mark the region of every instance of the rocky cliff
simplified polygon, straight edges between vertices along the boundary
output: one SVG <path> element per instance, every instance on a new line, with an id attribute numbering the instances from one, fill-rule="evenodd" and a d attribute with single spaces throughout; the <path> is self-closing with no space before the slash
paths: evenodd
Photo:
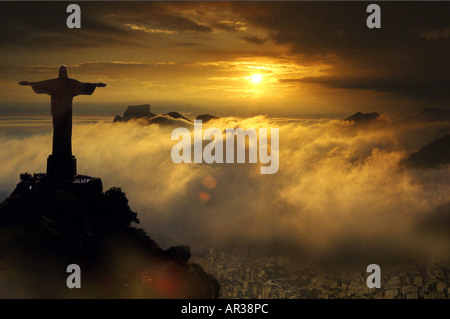
<path id="1" fill-rule="evenodd" d="M 188 262 L 190 255 L 189 247 L 184 246 L 174 247 L 164 252 L 143 230 L 137 227 L 139 220 L 136 213 L 130 209 L 127 198 L 120 188 L 112 188 L 105 192 L 101 191 L 101 180 L 86 177 L 56 185 L 43 174 L 32 175 L 22 174 L 23 178 L 12 195 L 0 205 L 0 298 L 218 298 L 220 286 L 214 277 L 204 272 L 200 266 Z M 66 271 L 68 264 L 78 264 L 81 269 L 81 289 L 68 289 L 65 281 L 69 275 Z M 84 184 L 95 183 L 85 189 Z"/>

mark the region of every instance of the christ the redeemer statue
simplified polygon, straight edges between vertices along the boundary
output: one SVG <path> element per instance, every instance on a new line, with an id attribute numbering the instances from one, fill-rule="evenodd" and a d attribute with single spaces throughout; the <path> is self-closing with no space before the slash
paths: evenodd
<path id="1" fill-rule="evenodd" d="M 105 87 L 107 84 L 99 83 L 83 83 L 76 80 L 68 78 L 67 68 L 64 64 L 59 67 L 59 78 L 36 82 L 31 82 L 23 81 L 18 83 L 21 85 L 30 85 L 36 94 L 47 94 L 51 96 L 51 113 L 53 117 L 53 142 L 52 155 L 49 156 L 47 163 L 47 175 L 54 178 L 70 179 L 76 175 L 76 160 L 72 153 L 71 141 L 72 131 L 72 101 L 74 96 L 81 95 L 91 95 L 94 91 L 96 87 Z"/>

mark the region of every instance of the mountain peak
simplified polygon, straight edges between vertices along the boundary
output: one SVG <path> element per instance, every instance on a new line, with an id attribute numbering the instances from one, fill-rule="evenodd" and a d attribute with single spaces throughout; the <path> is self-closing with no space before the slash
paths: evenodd
<path id="1" fill-rule="evenodd" d="M 436 139 L 422 148 L 418 151 L 412 154 L 407 158 L 402 161 L 402 165 L 403 164 L 409 167 L 418 168 L 432 168 L 450 164 L 450 134 L 445 134 L 444 136 Z"/>
<path id="2" fill-rule="evenodd" d="M 349 121 L 354 122 L 360 124 L 366 124 L 370 123 L 374 121 L 380 117 L 379 113 L 375 112 L 371 113 L 364 113 L 358 112 L 343 120 L 345 121 Z"/>

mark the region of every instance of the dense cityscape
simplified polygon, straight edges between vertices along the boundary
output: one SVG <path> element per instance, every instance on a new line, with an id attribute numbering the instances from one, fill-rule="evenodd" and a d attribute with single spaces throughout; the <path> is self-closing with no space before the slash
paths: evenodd
<path id="1" fill-rule="evenodd" d="M 367 288 L 366 279 L 369 274 L 364 269 L 360 271 L 326 271 L 304 267 L 300 269 L 293 266 L 290 258 L 286 256 L 268 257 L 259 256 L 245 251 L 221 251 L 209 248 L 194 250 L 191 261 L 200 264 L 206 272 L 210 273 L 218 279 L 221 285 L 221 298 L 238 299 L 265 299 L 269 298 L 286 299 L 296 299 L 313 298 L 326 299 L 330 298 L 385 299 L 442 299 L 450 297 L 450 260 L 419 263 L 407 267 L 382 269 L 381 274 L 381 288 Z"/>

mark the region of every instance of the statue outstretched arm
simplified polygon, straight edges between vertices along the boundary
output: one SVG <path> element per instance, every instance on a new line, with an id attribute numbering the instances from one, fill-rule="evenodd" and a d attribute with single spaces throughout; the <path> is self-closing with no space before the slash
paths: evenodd
<path id="1" fill-rule="evenodd" d="M 23 81 L 19 82 L 19 85 L 28 86 L 28 85 L 31 86 L 35 93 L 40 94 L 47 94 L 51 95 L 51 85 L 50 80 L 45 80 L 47 81 L 33 82 Z"/>
<path id="2" fill-rule="evenodd" d="M 97 87 L 104 87 L 107 85 L 103 83 L 86 83 L 80 82 L 75 80 L 73 95 L 75 96 L 80 95 L 90 95 L 94 92 Z"/>

